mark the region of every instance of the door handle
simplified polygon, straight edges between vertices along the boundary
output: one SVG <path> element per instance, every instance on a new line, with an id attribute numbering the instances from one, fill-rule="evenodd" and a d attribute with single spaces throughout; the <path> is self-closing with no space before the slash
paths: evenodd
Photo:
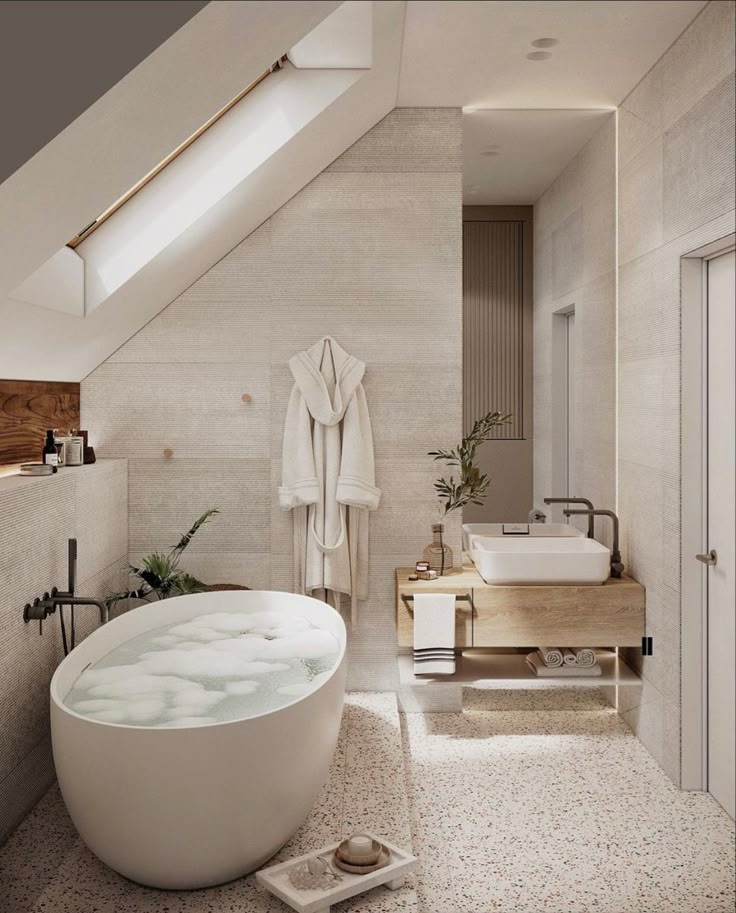
<path id="1" fill-rule="evenodd" d="M 716 566 L 718 558 L 717 553 L 715 549 L 711 549 L 707 554 L 696 554 L 695 556 L 697 560 L 709 566 Z"/>

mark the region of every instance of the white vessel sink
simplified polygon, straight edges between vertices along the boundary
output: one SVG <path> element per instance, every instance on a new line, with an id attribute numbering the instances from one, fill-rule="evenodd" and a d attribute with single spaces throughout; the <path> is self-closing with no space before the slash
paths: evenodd
<path id="1" fill-rule="evenodd" d="M 498 585 L 592 585 L 601 584 L 608 579 L 610 568 L 610 550 L 596 541 L 582 536 L 490 536 L 470 534 L 468 552 L 479 573 L 486 583 Z"/>
<path id="2" fill-rule="evenodd" d="M 463 547 L 465 551 L 470 552 L 472 538 L 477 536 L 490 537 L 501 537 L 509 539 L 548 538 L 582 538 L 584 533 L 570 524 L 486 523 L 471 523 L 462 525 L 463 537 Z"/>

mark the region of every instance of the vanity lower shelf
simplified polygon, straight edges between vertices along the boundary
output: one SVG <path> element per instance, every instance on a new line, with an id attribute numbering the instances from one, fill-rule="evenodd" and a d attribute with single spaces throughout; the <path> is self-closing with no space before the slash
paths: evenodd
<path id="1" fill-rule="evenodd" d="M 584 647 L 640 646 L 645 632 L 645 588 L 631 578 L 610 579 L 600 586 L 498 586 L 486 584 L 471 563 L 461 568 L 455 568 L 444 576 L 431 581 L 412 581 L 408 579 L 413 570 L 409 568 L 396 568 L 396 614 L 398 645 L 405 648 L 413 646 L 413 596 L 419 593 L 434 592 L 452 593 L 458 597 L 456 607 L 456 647 L 534 647 L 545 644 Z"/>
<path id="2" fill-rule="evenodd" d="M 641 679 L 613 650 L 598 650 L 596 655 L 602 674 L 598 676 L 539 678 L 529 668 L 523 653 L 511 654 L 467 653 L 457 657 L 455 674 L 449 675 L 429 675 L 415 676 L 413 670 L 413 656 L 405 654 L 399 655 L 399 677 L 401 686 L 448 685 L 453 684 L 502 689 L 552 689 L 608 686 L 612 687 L 641 686 Z"/>

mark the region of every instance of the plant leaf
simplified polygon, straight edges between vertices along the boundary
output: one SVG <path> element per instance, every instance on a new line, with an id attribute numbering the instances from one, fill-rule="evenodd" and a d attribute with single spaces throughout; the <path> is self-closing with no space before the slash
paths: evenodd
<path id="1" fill-rule="evenodd" d="M 198 518 L 192 526 L 181 538 L 172 551 L 178 554 L 184 551 L 194 536 L 201 527 L 209 521 L 212 517 L 220 512 L 220 508 L 216 507 L 207 510 Z"/>
<path id="2" fill-rule="evenodd" d="M 449 479 L 441 478 L 434 482 L 434 487 L 439 499 L 443 504 L 445 514 L 471 503 L 481 505 L 490 485 L 490 478 L 481 472 L 475 461 L 478 449 L 484 443 L 489 440 L 495 427 L 508 423 L 511 419 L 511 415 L 495 411 L 488 413 L 475 421 L 468 435 L 463 438 L 459 446 L 448 450 L 438 449 L 427 453 L 436 461 L 444 462 L 447 466 L 459 468 L 459 477 L 457 481 L 451 475 Z"/>

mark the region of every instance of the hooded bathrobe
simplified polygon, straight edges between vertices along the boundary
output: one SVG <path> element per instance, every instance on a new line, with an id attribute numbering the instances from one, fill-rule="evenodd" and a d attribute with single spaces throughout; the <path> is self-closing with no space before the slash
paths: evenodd
<path id="1" fill-rule="evenodd" d="M 372 433 L 366 398 L 362 383 L 365 365 L 345 352 L 331 337 L 325 337 L 309 349 L 294 356 L 288 363 L 295 382 L 288 405 L 283 439 L 282 484 L 278 491 L 281 507 L 292 511 L 294 546 L 294 585 L 297 592 L 308 593 L 324 598 L 337 607 L 340 594 L 351 595 L 353 625 L 357 620 L 357 600 L 367 597 L 368 555 L 368 512 L 378 507 L 381 492 L 376 488 Z"/>

